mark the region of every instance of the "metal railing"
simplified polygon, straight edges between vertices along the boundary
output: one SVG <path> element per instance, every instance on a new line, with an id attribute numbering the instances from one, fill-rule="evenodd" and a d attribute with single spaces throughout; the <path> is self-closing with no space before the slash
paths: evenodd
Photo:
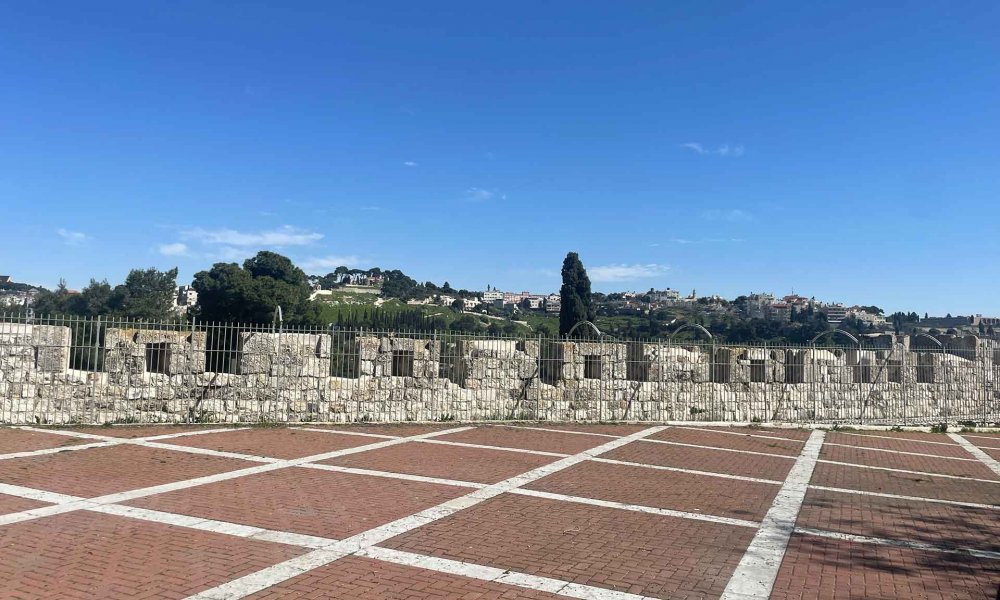
<path id="1" fill-rule="evenodd" d="M 712 421 L 877 424 L 1000 423 L 1000 350 L 994 342 L 968 337 L 949 345 L 925 336 L 900 341 L 889 336 L 876 340 L 824 336 L 807 345 L 727 344 L 711 338 L 698 342 L 652 339 L 619 340 L 600 335 L 573 340 L 532 336 L 487 336 L 445 332 L 347 330 L 334 327 L 290 327 L 278 317 L 269 325 L 190 321 L 154 323 L 129 319 L 0 315 L 0 423 L 58 423 L 511 420 L 566 420 Z"/>

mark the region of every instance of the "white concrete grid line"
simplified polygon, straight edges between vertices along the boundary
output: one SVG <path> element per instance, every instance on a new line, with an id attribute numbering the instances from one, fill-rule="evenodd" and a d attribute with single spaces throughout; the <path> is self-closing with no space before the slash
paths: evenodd
<path id="1" fill-rule="evenodd" d="M 676 446 L 727 452 L 761 456 L 792 460 L 796 460 L 796 456 L 793 456 L 755 451 L 720 447 L 694 444 L 661 440 L 650 440 L 639 440 L 643 443 L 651 443 L 671 445 Z"/>
<path id="2" fill-rule="evenodd" d="M 1000 552 L 995 552 L 970 548 L 959 547 L 939 546 L 922 542 L 889 539 L 808 528 L 796 527 L 793 532 L 800 534 L 860 543 L 871 544 L 952 554 L 965 554 L 982 558 L 993 559 L 1000 559 Z"/>
<path id="3" fill-rule="evenodd" d="M 1000 510 L 1000 505 L 995 505 L 967 502 L 923 497 L 902 495 L 887 493 L 826 486 L 814 485 L 808 486 L 811 489 L 847 494 L 879 497 L 912 501 L 943 504 L 973 508 Z"/>
<path id="4" fill-rule="evenodd" d="M 1000 463 L 984 451 L 961 436 L 961 435 L 950 433 L 948 435 L 988 468 L 1000 477 Z"/>
<path id="5" fill-rule="evenodd" d="M 587 460 L 596 462 L 659 470 L 676 472 L 735 480 L 756 483 L 761 483 L 780 486 L 783 482 L 775 480 L 720 473 L 660 465 L 641 463 L 596 457 L 593 457 Z"/>
<path id="6" fill-rule="evenodd" d="M 722 600 L 734 600 L 744 598 L 765 598 L 770 595 L 802 504 L 825 437 L 825 431 L 813 430 L 800 455 L 794 464 L 744 555 L 731 577 L 722 596 Z"/>
<path id="7" fill-rule="evenodd" d="M 607 434 L 592 432 L 578 431 L 550 428 L 530 426 L 510 425 L 491 423 L 481 424 L 486 427 L 512 428 L 517 429 L 523 429 L 533 431 L 538 431 L 574 435 L 583 435 L 596 437 L 613 438 L 619 438 L 624 436 L 619 435 Z"/>
<path id="8" fill-rule="evenodd" d="M 979 435 L 972 433 L 962 433 L 961 435 L 966 438 L 971 438 L 991 440 L 995 442 L 1000 443 L 1000 435 L 989 436 Z"/>
<path id="9" fill-rule="evenodd" d="M 660 431 L 666 428 L 661 426 L 649 428 L 568 457 L 556 461 L 465 495 L 358 534 L 328 547 L 256 572 L 194 595 L 190 599 L 216 600 L 220 598 L 235 600 L 275 585 L 307 571 L 330 563 L 342 557 L 374 546 L 386 540 L 448 516 L 551 474 L 568 468 L 585 460 Z M 607 591 L 600 588 L 592 588 L 594 598 L 606 598 L 602 593 Z"/>
<path id="10" fill-rule="evenodd" d="M 401 436 L 396 436 L 363 432 L 359 432 L 325 428 L 309 427 L 303 427 L 295 426 L 288 428 L 296 430 L 334 434 L 358 436 L 385 439 L 397 439 Z"/>
<path id="11" fill-rule="evenodd" d="M 887 449 L 879 448 L 875 448 L 845 444 L 826 442 L 824 446 L 844 447 L 868 452 L 866 451 L 889 453 L 913 456 L 918 456 L 945 460 L 966 461 L 975 461 L 976 459 L 971 458 L 943 456 L 931 454 Z"/>
<path id="12" fill-rule="evenodd" d="M 927 476 L 951 479 L 957 479 L 965 481 L 973 481 L 996 484 L 1000 484 L 1000 480 L 984 479 L 964 476 L 937 473 L 876 466 L 830 460 L 826 459 L 819 459 L 818 463 L 830 464 L 855 468 L 894 472 Z"/>
<path id="13" fill-rule="evenodd" d="M 954 447 L 956 444 L 952 442 L 924 440 L 921 440 L 882 435 L 857 433 L 839 430 L 831 430 L 830 433 L 836 433 L 842 435 L 854 436 L 859 437 L 900 441 L 910 443 L 930 444 L 950 446 Z"/>
<path id="14" fill-rule="evenodd" d="M 783 441 L 803 445 L 805 441 L 786 437 L 765 435 L 761 434 L 753 434 L 736 431 L 723 431 L 724 427 L 710 428 L 687 426 L 683 427 L 678 427 L 678 429 L 700 431 L 745 437 L 757 438 Z M 739 428 L 739 425 L 734 425 L 730 428 Z"/>
<path id="15" fill-rule="evenodd" d="M 729 525 L 740 527 L 757 528 L 761 524 L 757 522 L 708 514 L 639 505 L 581 497 L 521 488 L 516 488 L 508 493 L 552 500 L 582 504 L 657 515 Z"/>
<path id="16" fill-rule="evenodd" d="M 17 452 L 0 455 L 0 460 L 7 460 L 21 458 L 26 458 L 60 453 L 68 451 L 73 451 L 84 450 L 92 448 L 109 447 L 119 444 L 108 442 L 100 441 L 86 444 L 81 444 L 29 451 Z"/>

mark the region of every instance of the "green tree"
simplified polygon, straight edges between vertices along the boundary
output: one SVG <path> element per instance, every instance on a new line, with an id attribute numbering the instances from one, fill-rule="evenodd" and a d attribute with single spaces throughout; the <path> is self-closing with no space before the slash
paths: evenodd
<path id="1" fill-rule="evenodd" d="M 319 323 L 320 308 L 309 299 L 311 291 L 305 273 L 284 256 L 268 251 L 261 251 L 254 257 L 245 261 L 242 267 L 233 263 L 217 263 L 208 271 L 203 271 L 196 274 L 192 285 L 199 295 L 198 314 L 200 318 L 212 321 L 232 321 L 254 323 L 271 323 L 277 306 L 281 306 L 285 323 L 296 325 L 313 325 Z"/>
<path id="2" fill-rule="evenodd" d="M 134 269 L 130 271 L 124 283 L 115 287 L 110 298 L 108 298 L 109 308 L 116 309 L 126 316 L 139 319 L 155 321 L 169 320 L 172 312 L 176 290 L 177 268 L 166 271 L 160 271 L 154 268 L 144 270 Z M 92 301 L 101 301 L 104 291 L 103 286 L 92 281 L 90 286 L 95 288 L 91 295 Z"/>
<path id="3" fill-rule="evenodd" d="M 560 291 L 561 306 L 560 311 L 560 335 L 565 336 L 578 323 L 585 320 L 593 321 L 595 317 L 595 310 L 592 305 L 591 292 L 591 283 L 584 267 L 577 253 L 569 252 L 564 260 L 562 268 L 562 285 Z"/>

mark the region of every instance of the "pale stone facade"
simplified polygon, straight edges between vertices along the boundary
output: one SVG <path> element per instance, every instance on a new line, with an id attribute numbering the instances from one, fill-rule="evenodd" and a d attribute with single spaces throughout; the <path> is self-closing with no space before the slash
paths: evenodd
<path id="1" fill-rule="evenodd" d="M 719 346 L 683 346 L 652 343 L 491 339 L 445 336 L 354 335 L 334 337 L 320 333 L 236 332 L 229 347 L 209 349 L 205 332 L 107 328 L 101 349 L 73 341 L 70 327 L 0 323 L 0 422 L 14 423 L 182 422 L 482 420 L 486 419 L 760 421 L 877 423 L 1000 422 L 1000 347 L 974 337 L 948 339 L 947 349 L 910 348 L 910 339 L 881 341 L 883 348 L 861 350 Z"/>

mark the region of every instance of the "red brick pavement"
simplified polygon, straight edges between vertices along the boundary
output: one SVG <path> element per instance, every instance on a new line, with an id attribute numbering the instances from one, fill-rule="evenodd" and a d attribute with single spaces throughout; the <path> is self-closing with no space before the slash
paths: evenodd
<path id="1" fill-rule="evenodd" d="M 46 503 L 4 494 L 0 494 L 0 515 L 14 513 L 42 507 L 47 505 Z"/>
<path id="2" fill-rule="evenodd" d="M 275 458 L 288 459 L 298 458 L 375 443 L 380 440 L 358 436 L 341 435 L 329 433 L 306 431 L 287 428 L 254 428 L 250 429 L 189 436 L 167 439 L 163 443 Z"/>
<path id="3" fill-rule="evenodd" d="M 260 464 L 243 460 L 191 454 L 179 451 L 163 450 L 130 445 L 118 445 L 69 452 L 0 461 L 0 482 L 80 496 L 91 497 L 178 481 L 253 466 Z"/>
<path id="4" fill-rule="evenodd" d="M 810 489 L 807 493 L 797 521 L 797 526 L 883 538 L 923 542 L 939 546 L 971 548 L 1000 552 L 1000 510 L 958 506 L 945 504 L 852 494 Z"/>
<path id="5" fill-rule="evenodd" d="M 128 502 L 134 506 L 284 531 L 341 539 L 468 493 L 470 489 L 457 487 L 303 468 L 288 468 L 161 494 Z"/>
<path id="6" fill-rule="evenodd" d="M 910 452 L 965 458 L 969 458 L 970 454 L 957 444 L 948 445 L 936 443 L 924 443 L 905 438 L 889 439 L 881 436 L 894 437 L 901 434 L 897 432 L 883 432 L 861 435 L 850 435 L 838 432 L 828 432 L 825 439 L 826 444 L 834 443 L 855 446 Z M 949 443 L 951 439 L 935 433 L 932 441 Z"/>
<path id="7" fill-rule="evenodd" d="M 92 443 L 96 440 L 69 437 L 64 435 L 46 433 L 9 428 L 0 428 L 0 454 L 8 454 L 63 447 L 87 443 Z"/>
<path id="8" fill-rule="evenodd" d="M 568 433 L 558 433 L 515 427 L 482 427 L 439 437 L 440 440 L 479 444 L 569 454 L 575 454 L 610 441 L 608 437 L 579 435 Z"/>
<path id="9" fill-rule="evenodd" d="M 304 550 L 284 545 L 235 538 L 228 536 L 113 516 L 79 511 L 0 527 L 0 598 L 22 600 L 40 598 L 95 599 L 182 598 L 302 554 Z"/>
<path id="10" fill-rule="evenodd" d="M 854 599 L 883 600 L 914 599 L 941 600 L 994 600 L 1000 580 L 1000 561 L 976 558 L 966 555 L 947 554 L 850 542 L 810 536 L 793 535 L 778 574 L 771 600 L 828 599 Z"/>
<path id="11" fill-rule="evenodd" d="M 247 597 L 251 600 L 274 600 L 296 598 L 326 598 L 352 600 L 506 600 L 514 599 L 537 600 L 565 600 L 565 597 L 516 587 L 363 558 L 347 557 Z"/>
<path id="12" fill-rule="evenodd" d="M 498 450 L 471 448 L 411 442 L 406 444 L 331 459 L 320 462 L 328 464 L 426 476 L 482 483 L 495 483 L 557 460 L 553 457 Z"/>
<path id="13" fill-rule="evenodd" d="M 927 498 L 932 498 L 975 503 L 1000 505 L 1000 483 L 994 483 L 902 473 L 819 463 L 815 469 L 811 481 L 811 485 L 834 487 Z"/>
<path id="14" fill-rule="evenodd" d="M 778 485 L 730 480 L 705 476 L 596 462 L 585 462 L 536 481 L 525 487 L 535 490 L 631 504 L 758 521 L 764 517 L 779 489 Z"/>
<path id="15" fill-rule="evenodd" d="M 985 453 L 994 459 L 1000 461 L 1000 449 L 981 448 Z"/>
<path id="16" fill-rule="evenodd" d="M 780 440 L 751 437 L 751 431 L 738 432 L 744 435 L 731 435 L 735 432 L 727 433 L 680 428 L 670 428 L 648 437 L 648 439 L 662 440 L 667 441 L 727 448 L 792 456 L 798 456 L 803 448 L 803 444 L 796 440 Z"/>
<path id="17" fill-rule="evenodd" d="M 724 429 L 728 431 L 743 432 L 785 438 L 792 440 L 806 441 L 810 437 L 812 430 L 805 428 L 782 428 L 751 425 L 752 426 L 729 427 Z"/>
<path id="18" fill-rule="evenodd" d="M 940 458 L 902 454 L 864 448 L 852 448 L 824 445 L 820 454 L 820 459 L 879 467 L 988 479 L 1000 481 L 1000 477 L 978 460 L 952 460 L 948 458 Z M 967 458 L 973 458 L 970 453 Z"/>
<path id="19" fill-rule="evenodd" d="M 795 462 L 791 459 L 753 455 L 742 453 L 677 446 L 637 441 L 602 455 L 605 458 L 633 462 L 760 478 L 782 481 L 786 476 Z"/>
<path id="20" fill-rule="evenodd" d="M 575 504 L 530 497 L 503 495 L 439 521 L 389 540 L 380 545 L 390 548 L 481 564 L 593 586 L 662 598 L 700 598 L 717 596 L 722 592 L 754 533 L 752 529 Z"/>

